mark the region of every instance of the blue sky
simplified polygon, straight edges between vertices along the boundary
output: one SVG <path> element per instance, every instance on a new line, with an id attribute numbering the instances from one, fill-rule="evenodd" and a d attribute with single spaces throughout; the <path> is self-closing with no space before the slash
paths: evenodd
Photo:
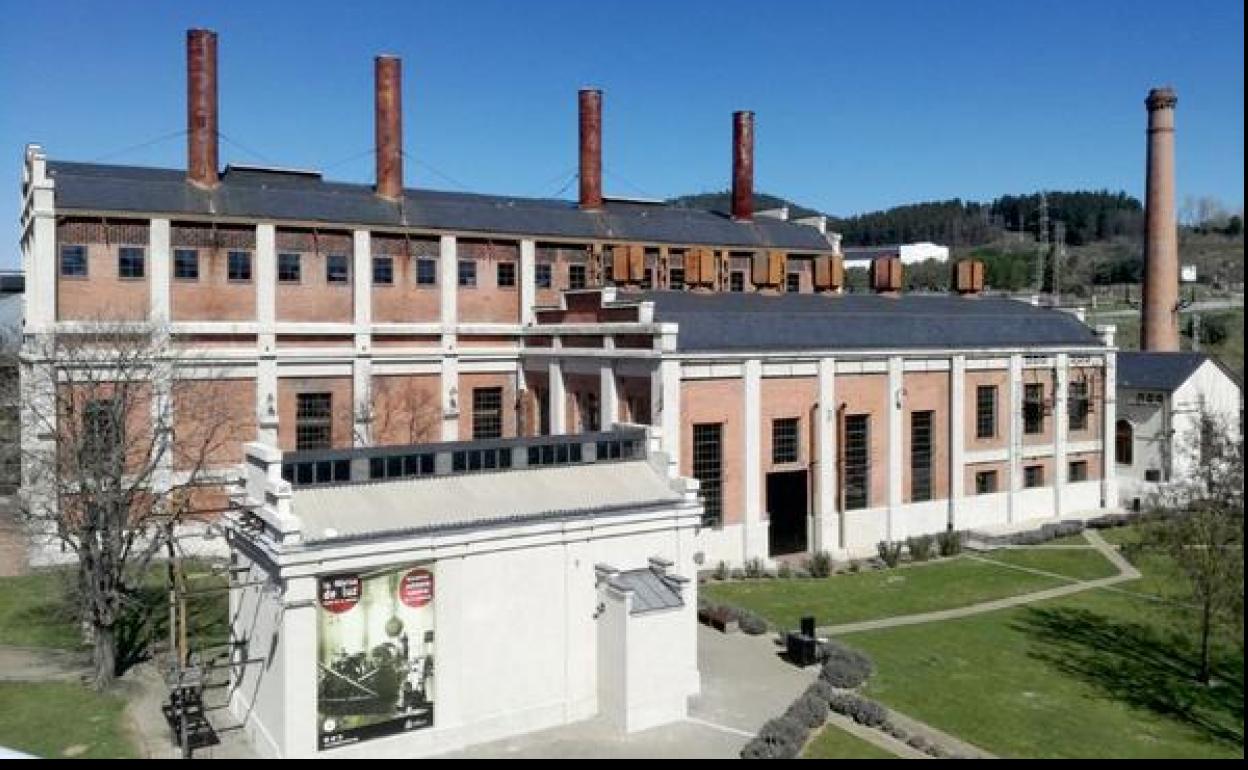
<path id="1" fill-rule="evenodd" d="M 576 88 L 591 84 L 604 89 L 604 168 L 608 193 L 659 196 L 724 189 L 730 176 L 730 113 L 741 108 L 757 112 L 757 188 L 839 215 L 929 199 L 980 199 L 1041 189 L 1108 188 L 1143 194 L 1144 98 L 1151 85 L 1171 84 L 1178 89 L 1178 195 L 1213 195 L 1236 207 L 1243 203 L 1244 69 L 1243 4 L 1237 0 L 1033 0 L 1029 2 L 962 0 L 846 2 L 595 0 L 416 2 L 76 2 L 0 0 L 0 183 L 10 191 L 0 196 L 0 266 L 15 263 L 21 152 L 26 142 L 41 141 L 53 158 L 181 167 L 186 141 L 180 137 L 122 151 L 184 129 L 184 29 L 211 26 L 220 38 L 222 160 L 317 168 L 333 179 L 372 180 L 372 56 L 386 51 L 404 59 L 407 184 L 522 195 L 553 195 L 576 167 Z"/>

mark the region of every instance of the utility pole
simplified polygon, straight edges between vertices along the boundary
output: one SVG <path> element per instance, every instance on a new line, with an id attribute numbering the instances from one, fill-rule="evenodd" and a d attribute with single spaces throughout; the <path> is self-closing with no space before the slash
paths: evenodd
<path id="1" fill-rule="evenodd" d="M 1037 237 L 1040 247 L 1034 275 L 1035 290 L 1038 294 L 1043 292 L 1043 288 L 1045 269 L 1045 263 L 1049 250 L 1049 216 L 1046 192 L 1041 191 L 1040 198 L 1039 226 Z"/>
<path id="2" fill-rule="evenodd" d="M 1052 303 L 1054 307 L 1061 307 L 1061 270 L 1062 262 L 1065 256 L 1065 222 L 1057 221 L 1054 225 L 1054 239 L 1052 259 Z"/>

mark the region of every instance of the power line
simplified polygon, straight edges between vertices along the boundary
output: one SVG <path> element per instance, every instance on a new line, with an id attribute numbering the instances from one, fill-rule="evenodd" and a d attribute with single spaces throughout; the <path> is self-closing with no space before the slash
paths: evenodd
<path id="1" fill-rule="evenodd" d="M 277 162 L 256 151 L 251 149 L 221 132 L 218 130 L 218 136 L 227 143 L 237 148 L 247 154 L 269 165 L 278 165 Z"/>
<path id="2" fill-rule="evenodd" d="M 470 188 L 458 180 L 433 166 L 421 160 L 410 155 L 405 150 L 399 150 L 402 157 L 409 160 L 430 172 L 464 192 L 471 192 Z"/>
<path id="3" fill-rule="evenodd" d="M 626 186 L 645 197 L 657 199 L 662 198 L 644 189 L 618 174 L 607 170 L 604 167 L 603 174 L 623 183 Z"/>
<path id="4" fill-rule="evenodd" d="M 97 163 L 155 145 L 187 134 L 186 128 L 166 134 L 162 135 L 144 142 L 119 149 L 94 158 L 89 162 Z"/>

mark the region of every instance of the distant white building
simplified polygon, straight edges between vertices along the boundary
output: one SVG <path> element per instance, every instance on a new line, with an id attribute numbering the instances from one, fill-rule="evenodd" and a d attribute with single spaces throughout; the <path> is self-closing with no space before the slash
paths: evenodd
<path id="1" fill-rule="evenodd" d="M 949 258 L 949 247 L 929 242 L 919 242 L 915 243 L 869 247 L 847 247 L 843 249 L 846 267 L 867 267 L 874 259 L 886 256 L 899 256 L 904 265 L 923 262 L 934 259 L 946 263 Z"/>
<path id="2" fill-rule="evenodd" d="M 1234 430 L 1242 430 L 1242 383 L 1218 360 L 1202 353 L 1123 351 L 1117 355 L 1117 420 L 1115 426 L 1115 449 L 1121 501 L 1125 508 L 1142 507 L 1164 484 L 1188 478 L 1201 459 L 1197 436 L 1202 412 L 1215 416 Z"/>

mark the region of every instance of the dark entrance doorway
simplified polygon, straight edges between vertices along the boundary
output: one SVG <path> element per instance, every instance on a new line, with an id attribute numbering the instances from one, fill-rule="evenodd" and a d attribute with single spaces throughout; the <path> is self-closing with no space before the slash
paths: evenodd
<path id="1" fill-rule="evenodd" d="M 766 483 L 766 509 L 770 517 L 769 536 L 769 554 L 775 556 L 807 551 L 808 503 L 807 470 L 796 471 L 768 473 Z"/>

